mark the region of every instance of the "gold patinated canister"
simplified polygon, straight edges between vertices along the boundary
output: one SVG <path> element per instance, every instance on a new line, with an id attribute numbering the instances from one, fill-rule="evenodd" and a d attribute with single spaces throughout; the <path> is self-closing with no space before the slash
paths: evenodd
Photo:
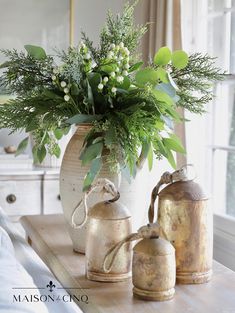
<path id="1" fill-rule="evenodd" d="M 169 180 L 164 183 L 171 183 L 159 193 L 158 210 L 158 222 L 164 232 L 166 237 L 174 246 L 176 250 L 176 279 L 177 283 L 188 284 L 194 284 L 205 283 L 211 279 L 212 271 L 213 237 L 213 220 L 212 211 L 208 205 L 208 198 L 203 191 L 200 185 L 191 180 L 187 180 L 186 176 L 182 174 L 181 168 L 181 175 L 179 170 L 172 174 L 166 173 L 165 178 L 168 177 Z"/>
<path id="2" fill-rule="evenodd" d="M 137 297 L 144 300 L 161 301 L 169 300 L 173 298 L 175 291 L 174 287 L 176 278 L 175 251 L 174 247 L 166 240 L 159 237 L 159 226 L 156 224 L 149 224 L 140 228 L 137 233 L 132 234 L 111 249 L 108 253 L 104 261 L 104 269 L 108 272 L 112 267 L 113 263 L 119 254 L 119 249 L 121 249 L 123 245 L 131 241 L 142 239 L 137 243 L 133 249 L 132 276 L 133 286 L 133 294 Z"/>
<path id="3" fill-rule="evenodd" d="M 88 216 L 88 224 L 86 248 L 87 278 L 91 280 L 110 282 L 116 282 L 125 280 L 131 276 L 131 250 L 130 243 L 121 248 L 120 252 L 116 258 L 111 271 L 107 274 L 103 269 L 103 262 L 105 256 L 111 247 L 130 234 L 132 230 L 131 216 L 127 208 L 118 201 L 119 193 L 111 182 L 106 179 L 104 186 L 105 191 L 113 195 L 114 199 L 97 203 L 93 207 L 89 209 Z"/>

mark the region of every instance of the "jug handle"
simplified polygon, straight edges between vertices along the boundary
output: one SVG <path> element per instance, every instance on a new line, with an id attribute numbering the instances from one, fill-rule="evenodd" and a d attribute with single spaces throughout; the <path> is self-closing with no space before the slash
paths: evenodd
<path id="1" fill-rule="evenodd" d="M 188 181 L 189 179 L 187 173 L 187 168 L 189 167 L 193 167 L 193 165 L 191 164 L 185 164 L 187 165 L 183 165 L 180 169 L 175 171 L 172 173 L 166 172 L 162 175 L 160 180 L 154 188 L 153 188 L 151 196 L 151 200 L 148 212 L 148 218 L 150 223 L 153 223 L 154 219 L 154 208 L 156 199 L 159 193 L 159 190 L 161 186 L 165 184 L 169 184 L 178 181 Z M 194 178 L 191 180 L 195 179 L 196 175 L 194 173 Z"/>
<path id="2" fill-rule="evenodd" d="M 84 194 L 83 197 L 72 211 L 71 220 L 71 225 L 74 229 L 78 229 L 80 228 L 86 223 L 87 219 L 88 211 L 87 200 L 90 194 L 97 189 L 99 189 L 105 193 L 111 194 L 114 197 L 108 201 L 110 202 L 114 202 L 116 201 L 120 198 L 120 194 L 113 183 L 109 180 L 105 178 L 100 178 L 93 184 L 90 187 Z M 75 215 L 77 211 L 82 208 L 83 210 L 83 215 L 84 215 L 82 219 L 79 223 L 75 222 Z"/>
<path id="3" fill-rule="evenodd" d="M 116 256 L 121 248 L 125 243 L 145 238 L 158 238 L 161 236 L 166 239 L 165 233 L 164 233 L 162 228 L 160 227 L 158 223 L 154 223 L 152 224 L 148 224 L 139 228 L 137 232 L 129 235 L 118 243 L 109 249 L 105 256 L 103 264 L 103 269 L 105 273 L 106 273 L 110 272 Z"/>

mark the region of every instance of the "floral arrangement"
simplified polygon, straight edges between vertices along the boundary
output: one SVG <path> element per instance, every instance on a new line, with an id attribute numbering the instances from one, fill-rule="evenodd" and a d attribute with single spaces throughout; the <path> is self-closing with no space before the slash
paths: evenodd
<path id="1" fill-rule="evenodd" d="M 30 45 L 25 45 L 25 52 L 18 52 L 14 50 L 1 50 L 8 60 L 0 66 L 3 71 L 0 82 L 10 93 L 14 93 L 16 97 L 0 107 L 0 128 L 10 128 L 13 132 L 24 129 L 27 133 L 31 133 L 35 142 L 33 153 L 35 160 L 42 162 L 47 153 L 60 157 L 60 148 L 58 142 L 68 131 L 72 124 L 91 123 L 92 128 L 85 140 L 83 150 L 80 155 L 83 165 L 90 164 L 90 169 L 84 180 L 84 190 L 88 188 L 98 173 L 104 161 L 109 163 L 111 171 L 121 171 L 128 176 L 136 176 L 137 167 L 147 158 L 151 170 L 154 154 L 158 160 L 163 157 L 167 158 L 171 165 L 175 167 L 173 152 L 185 153 L 179 139 L 173 134 L 173 124 L 183 121 L 181 117 L 177 112 L 177 107 L 183 107 L 191 112 L 200 113 L 204 112 L 204 105 L 212 98 L 211 89 L 212 82 L 223 78 L 223 74 L 214 65 L 214 60 L 207 55 L 195 54 L 188 56 L 186 52 L 180 50 L 171 52 L 169 48 L 163 47 L 157 51 L 155 56 L 146 66 L 136 52 L 141 38 L 147 30 L 147 26 L 136 26 L 133 19 L 134 5 L 127 4 L 122 14 L 115 16 L 108 14 L 106 24 L 100 34 L 100 45 L 96 48 L 86 35 L 82 32 L 82 41 L 78 47 L 71 47 L 66 51 L 57 51 L 55 56 L 47 55 L 43 48 Z M 19 145 L 17 154 L 21 153 L 27 146 L 29 140 L 27 136 Z"/>

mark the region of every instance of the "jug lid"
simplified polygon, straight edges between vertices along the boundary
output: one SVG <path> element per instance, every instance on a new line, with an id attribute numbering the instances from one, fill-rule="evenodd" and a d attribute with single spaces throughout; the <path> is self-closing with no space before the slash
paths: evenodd
<path id="1" fill-rule="evenodd" d="M 165 187 L 159 194 L 159 199 L 162 198 L 175 201 L 188 200 L 195 201 L 206 200 L 209 198 L 208 197 L 203 190 L 201 186 L 197 183 L 191 180 L 189 181 L 178 181 L 170 184 Z"/>
<path id="2" fill-rule="evenodd" d="M 164 239 L 159 237 L 160 238 L 147 238 L 143 239 L 137 243 L 133 249 L 135 253 L 136 252 L 141 253 L 152 256 L 174 254 L 175 249 L 174 248 L 170 242 Z"/>
<path id="3" fill-rule="evenodd" d="M 96 204 L 92 207 L 90 208 L 88 212 L 88 216 L 93 218 L 105 220 L 112 220 L 125 219 L 131 217 L 130 213 L 126 206 L 125 206 L 120 202 L 119 201 L 113 202 L 108 201 L 104 201 Z"/>

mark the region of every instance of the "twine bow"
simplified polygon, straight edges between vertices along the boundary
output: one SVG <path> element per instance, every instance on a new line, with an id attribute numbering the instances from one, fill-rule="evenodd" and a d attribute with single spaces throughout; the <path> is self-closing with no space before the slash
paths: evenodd
<path id="1" fill-rule="evenodd" d="M 162 175 L 160 180 L 156 186 L 154 188 L 151 195 L 151 200 L 148 213 L 149 222 L 152 223 L 153 223 L 154 217 L 154 205 L 159 192 L 160 187 L 165 184 L 169 184 L 178 181 L 185 181 L 189 180 L 188 177 L 187 168 L 191 166 L 191 167 L 194 165 L 190 164 L 188 164 L 183 166 L 179 169 L 172 173 L 166 172 Z"/>
<path id="2" fill-rule="evenodd" d="M 101 179 L 97 179 L 96 183 L 90 186 L 90 188 L 84 193 L 83 197 L 76 206 L 73 210 L 71 217 L 71 226 L 75 229 L 81 228 L 86 222 L 87 220 L 88 211 L 87 200 L 90 194 L 97 189 L 100 189 L 100 192 L 107 193 L 113 196 L 114 198 L 107 201 L 112 202 L 116 201 L 120 198 L 120 194 L 113 183 L 109 180 L 105 178 L 99 178 Z M 76 223 L 75 220 L 75 215 L 77 211 L 82 208 L 83 208 L 83 218 L 80 223 Z"/>
<path id="3" fill-rule="evenodd" d="M 109 273 L 110 272 L 115 259 L 120 249 L 125 243 L 130 242 L 141 239 L 148 238 L 157 238 L 161 235 L 165 238 L 165 234 L 161 231 L 163 231 L 161 227 L 160 227 L 158 223 L 152 223 L 154 224 L 149 224 L 145 226 L 142 226 L 137 232 L 129 235 L 121 241 L 112 247 L 107 253 L 104 259 L 103 265 L 103 269 L 105 273 Z"/>

